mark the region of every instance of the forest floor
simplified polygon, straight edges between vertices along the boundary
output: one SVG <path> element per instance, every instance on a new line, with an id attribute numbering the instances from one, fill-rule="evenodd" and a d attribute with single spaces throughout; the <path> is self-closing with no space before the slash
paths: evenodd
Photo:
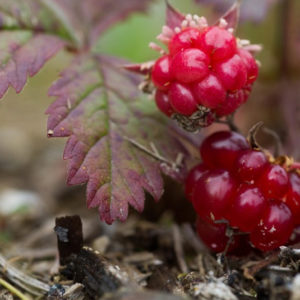
<path id="1" fill-rule="evenodd" d="M 186 222 L 177 224 L 171 211 L 161 214 L 155 222 L 148 221 L 147 215 L 139 216 L 133 213 L 125 223 L 119 223 L 109 226 L 100 222 L 95 211 L 84 210 L 84 188 L 64 188 L 56 193 L 58 201 L 49 204 L 43 208 L 37 208 L 40 203 L 33 195 L 9 194 L 0 196 L 3 204 L 11 196 L 11 205 L 17 197 L 38 202 L 32 207 L 23 208 L 10 214 L 2 212 L 0 223 L 1 232 L 0 239 L 0 299 L 117 299 L 127 300 L 140 299 L 152 300 L 208 299 L 232 300 L 237 299 L 299 299 L 300 279 L 298 273 L 300 258 L 298 245 L 264 254 L 252 251 L 245 256 L 233 256 L 215 255 L 208 251 L 197 237 L 191 224 Z M 71 213 L 72 217 L 62 217 Z"/>

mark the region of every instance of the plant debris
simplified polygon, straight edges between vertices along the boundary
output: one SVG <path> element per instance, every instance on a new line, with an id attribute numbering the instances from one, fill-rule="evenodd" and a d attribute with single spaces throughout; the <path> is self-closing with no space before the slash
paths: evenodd
<path id="1" fill-rule="evenodd" d="M 120 299 L 124 300 L 139 299 L 157 300 L 162 299 L 178 300 L 185 299 L 231 300 L 240 299 L 298 299 L 299 276 L 297 275 L 300 259 L 298 244 L 265 254 L 254 251 L 243 257 L 215 255 L 210 253 L 197 238 L 189 224 L 175 224 L 171 226 L 166 223 L 164 217 L 158 223 L 152 223 L 133 216 L 124 224 L 116 224 L 110 227 L 86 223 L 77 216 L 57 218 L 54 228 L 55 233 L 51 229 L 42 236 L 38 237 L 34 244 L 29 244 L 21 251 L 25 254 L 2 250 L 5 255 L 0 256 L 0 270 L 3 280 L 10 285 L 0 284 L 0 299 L 19 299 L 21 294 L 24 299 Z M 55 234 L 57 234 L 57 251 L 43 251 L 38 255 L 39 241 L 48 236 L 49 243 L 55 246 Z M 81 224 L 91 226 L 88 239 L 84 239 Z M 101 251 L 90 248 L 96 244 Z"/>

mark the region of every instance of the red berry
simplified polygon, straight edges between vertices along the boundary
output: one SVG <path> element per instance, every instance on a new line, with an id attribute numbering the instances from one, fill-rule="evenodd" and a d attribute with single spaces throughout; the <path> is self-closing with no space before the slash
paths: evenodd
<path id="1" fill-rule="evenodd" d="M 185 194 L 188 199 L 192 202 L 192 197 L 194 189 L 197 183 L 201 178 L 208 170 L 208 169 L 204 164 L 200 164 L 196 166 L 189 172 L 189 173 L 186 179 L 185 184 Z"/>
<path id="2" fill-rule="evenodd" d="M 233 168 L 236 177 L 240 180 L 244 182 L 250 182 L 258 178 L 258 176 L 262 173 L 263 169 L 267 166 L 268 162 L 268 161 L 265 155 L 262 151 L 251 150 L 249 149 L 250 150 L 245 150 L 239 154 Z"/>
<path id="3" fill-rule="evenodd" d="M 170 56 L 166 55 L 157 60 L 153 67 L 151 75 L 152 76 L 152 80 L 155 86 L 159 89 L 166 91 L 169 87 L 171 82 L 170 67 Z"/>
<path id="4" fill-rule="evenodd" d="M 290 173 L 289 174 L 289 187 L 285 201 L 286 204 L 290 209 L 294 217 L 294 220 L 297 226 L 298 225 L 300 224 L 300 179 L 299 175 L 293 172 L 292 172 Z"/>
<path id="5" fill-rule="evenodd" d="M 195 47 L 199 42 L 199 38 L 200 40 L 201 33 L 198 29 L 194 28 L 186 28 L 186 29 L 176 34 L 172 39 L 169 44 L 169 51 L 172 56 L 176 54 L 181 50 L 189 48 L 197 48 Z"/>
<path id="6" fill-rule="evenodd" d="M 284 244 L 288 241 L 293 230 L 293 221 L 292 214 L 289 208 L 282 202 L 271 201 L 263 215 L 258 225 L 250 235 L 250 239 L 253 245 L 257 248 L 261 250 L 266 251 L 272 250 Z"/>
<path id="7" fill-rule="evenodd" d="M 173 77 L 178 81 L 182 83 L 191 83 L 203 79 L 209 72 L 208 66 L 209 64 L 209 59 L 207 55 L 202 51 L 198 49 L 194 48 L 189 48 L 191 49 L 186 49 L 181 51 L 176 54 L 172 60 L 171 64 L 170 71 Z"/>
<path id="8" fill-rule="evenodd" d="M 233 167 L 233 164 L 236 158 L 239 153 L 239 151 L 249 149 L 249 145 L 246 139 L 241 135 L 235 132 L 225 131 L 219 131 L 207 137 L 202 143 L 200 148 L 200 152 L 203 162 L 210 167 L 223 168 L 229 170 Z"/>
<path id="9" fill-rule="evenodd" d="M 234 91 L 241 89 L 246 83 L 247 81 L 247 71 L 244 63 L 240 57 L 240 56 L 236 54 L 231 58 L 224 62 L 220 62 L 214 65 L 214 68 L 220 81 L 221 81 L 223 85 L 227 90 Z"/>
<path id="10" fill-rule="evenodd" d="M 245 94 L 243 90 L 239 90 L 233 93 L 228 93 L 226 98 L 224 102 L 219 105 L 215 110 L 216 115 L 219 117 L 221 117 L 232 114 L 235 111 L 239 108 L 241 104 L 245 102 Z"/>
<path id="11" fill-rule="evenodd" d="M 231 32 L 226 29 L 217 26 L 205 27 L 204 25 L 202 29 L 190 27 L 183 29 L 178 33 L 174 34 L 169 42 L 168 46 L 170 54 L 158 59 L 153 68 L 152 73 L 152 79 L 156 87 L 163 91 L 169 91 L 173 83 L 182 84 L 180 89 L 178 85 L 169 95 L 170 102 L 173 110 L 180 114 L 190 116 L 197 111 L 195 101 L 204 108 L 208 108 L 214 117 L 220 118 L 231 114 L 239 108 L 248 99 L 252 86 L 258 75 L 258 69 L 259 67 L 251 53 L 247 50 L 242 48 L 237 48 L 237 44 L 236 39 Z M 163 41 L 169 40 L 172 32 L 166 28 L 159 39 Z M 199 117 L 199 122 L 197 126 L 204 127 L 209 123 Z M 170 116 L 169 110 L 161 109 L 165 113 Z M 193 124 L 197 124 L 197 120 L 191 120 Z M 188 25 L 190 20 L 186 20 Z"/>
<path id="12" fill-rule="evenodd" d="M 197 103 L 195 99 L 189 86 L 178 83 L 172 83 L 169 92 L 169 98 L 171 105 L 176 112 L 187 116 L 191 115 L 195 112 L 197 111 Z"/>
<path id="13" fill-rule="evenodd" d="M 211 223 L 224 217 L 225 216 L 225 212 L 229 205 L 237 187 L 237 185 L 233 177 L 228 173 L 230 172 L 220 169 L 215 169 L 206 172 L 197 183 L 194 190 L 193 199 L 193 204 L 196 211 L 199 216 L 205 220 Z"/>
<path id="14" fill-rule="evenodd" d="M 170 104 L 168 94 L 160 90 L 157 90 L 155 95 L 155 99 L 157 107 L 166 115 L 170 117 L 174 112 L 174 111 Z"/>
<path id="15" fill-rule="evenodd" d="M 194 85 L 193 90 L 196 99 L 198 103 L 204 106 L 212 109 L 217 107 L 220 103 L 224 102 L 226 97 L 226 91 L 216 76 L 212 74 L 209 74 L 208 76 Z"/>
<path id="16" fill-rule="evenodd" d="M 257 224 L 260 218 L 267 206 L 267 202 L 257 187 L 246 185 L 242 185 L 239 190 L 236 196 L 232 201 L 232 205 L 230 209 L 227 217 L 229 221 L 231 226 L 238 227 L 241 231 L 246 232 L 251 232 Z"/>
<path id="17" fill-rule="evenodd" d="M 263 171 L 260 177 L 259 178 L 257 183 L 261 190 L 264 196 L 268 199 L 276 199 L 280 200 L 286 193 L 288 190 L 288 185 L 289 181 L 287 173 L 284 168 L 279 165 L 275 164 L 268 164 Z"/>
<path id="18" fill-rule="evenodd" d="M 241 48 L 238 52 L 246 67 L 247 71 L 247 83 L 250 84 L 254 82 L 257 79 L 259 70 L 258 66 L 253 56 L 246 50 Z"/>
<path id="19" fill-rule="evenodd" d="M 236 41 L 235 37 L 229 32 L 225 29 L 216 26 L 212 26 L 214 27 L 209 28 L 206 32 L 202 34 L 200 41 L 199 48 L 209 55 L 211 55 L 212 61 L 218 61 L 227 59 L 231 57 L 235 54 L 237 50 Z"/>
<path id="20" fill-rule="evenodd" d="M 227 245 L 229 241 L 229 239 L 226 235 L 226 224 L 214 224 L 208 223 L 203 220 L 199 218 L 198 217 L 196 224 L 196 229 L 199 236 L 205 245 L 213 251 L 218 253 L 219 252 L 223 252 L 226 248 Z M 228 247 L 230 252 L 238 246 L 237 239 L 234 239 L 232 244 Z"/>

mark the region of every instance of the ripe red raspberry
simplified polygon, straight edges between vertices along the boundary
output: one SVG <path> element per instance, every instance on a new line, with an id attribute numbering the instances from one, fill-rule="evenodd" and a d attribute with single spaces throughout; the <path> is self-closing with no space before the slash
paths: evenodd
<path id="1" fill-rule="evenodd" d="M 170 70 L 172 75 L 174 79 L 181 83 L 190 83 L 202 80 L 209 72 L 208 66 L 209 64 L 209 59 L 207 55 L 202 51 L 198 49 L 194 48 L 189 48 L 179 52 L 173 57 Z"/>
<path id="2" fill-rule="evenodd" d="M 155 99 L 157 107 L 159 108 L 161 112 L 162 112 L 169 117 L 175 112 L 171 106 L 169 99 L 168 94 L 160 90 L 157 90 L 155 95 Z"/>
<path id="3" fill-rule="evenodd" d="M 262 172 L 265 167 L 267 166 L 268 162 L 266 155 L 262 152 L 257 150 L 249 150 L 251 149 L 240 152 L 239 155 L 238 155 L 233 168 L 235 175 L 241 180 L 245 182 L 249 182 L 250 183 L 258 178 Z"/>
<path id="4" fill-rule="evenodd" d="M 200 152 L 203 162 L 207 165 L 214 168 L 222 168 L 230 170 L 232 168 L 236 158 L 241 150 L 245 150 L 250 148 L 250 147 L 246 139 L 241 135 L 237 133 L 229 131 L 219 131 L 207 137 L 202 143 L 200 148 Z"/>
<path id="5" fill-rule="evenodd" d="M 231 226 L 238 227 L 241 231 L 246 232 L 251 232 L 256 226 L 259 220 L 267 205 L 267 201 L 264 197 L 261 192 L 257 187 L 253 186 L 249 186 L 248 184 L 245 184 L 240 187 L 236 196 L 232 198 L 232 205 L 229 210 L 230 212 L 227 217 L 228 221 L 229 221 Z"/>
<path id="6" fill-rule="evenodd" d="M 255 60 L 251 54 L 246 50 L 242 48 L 240 48 L 238 52 L 239 55 L 243 61 L 245 66 L 247 70 L 247 84 L 251 84 L 257 79 L 259 70 L 258 66 Z"/>
<path id="7" fill-rule="evenodd" d="M 212 243 L 218 245 L 217 237 L 212 229 L 216 232 L 220 231 L 219 221 L 223 220 L 233 229 L 250 236 L 250 240 L 255 248 L 265 251 L 274 249 L 288 241 L 294 228 L 300 223 L 300 163 L 289 164 L 290 160 L 274 159 L 270 154 L 266 155 L 262 150 L 250 149 L 250 145 L 244 137 L 237 133 L 224 131 L 220 131 L 208 136 L 202 143 L 200 150 L 203 163 L 193 168 L 186 181 L 186 195 L 192 203 L 199 218 L 205 223 L 213 224 L 212 228 L 203 224 L 198 234 L 209 247 L 213 250 Z M 207 237 L 204 232 L 206 227 L 211 236 Z M 219 250 L 223 247 L 215 247 Z M 282 166 L 277 163 L 281 162 Z"/>
<path id="8" fill-rule="evenodd" d="M 273 199 L 279 199 L 285 195 L 287 193 L 288 189 L 288 184 L 289 182 L 288 175 L 284 168 L 279 165 L 277 165 L 269 164 L 263 171 L 261 176 L 258 178 L 258 182 L 257 183 L 265 197 Z"/>
<path id="9" fill-rule="evenodd" d="M 229 207 L 231 200 L 235 193 L 237 186 L 235 179 L 231 176 L 229 172 L 221 169 L 214 169 L 209 171 L 208 171 L 196 182 L 196 186 L 194 190 L 193 195 L 192 202 L 197 213 L 201 218 L 207 222 L 213 223 L 216 220 L 222 219 L 225 215 L 226 209 Z"/>
<path id="10" fill-rule="evenodd" d="M 226 97 L 226 91 L 219 80 L 215 75 L 211 73 L 205 78 L 203 80 L 196 83 L 193 88 L 193 91 L 196 99 L 199 104 L 209 108 L 212 109 L 216 108 L 224 102 Z"/>
<path id="11" fill-rule="evenodd" d="M 190 115 L 197 111 L 197 103 L 191 90 L 189 86 L 175 82 L 171 84 L 169 92 L 169 97 L 170 103 L 175 112 L 180 113 L 180 114 L 189 116 Z"/>
<path id="12" fill-rule="evenodd" d="M 200 30 L 195 28 L 190 27 L 190 28 L 183 29 L 182 31 L 177 34 L 174 35 L 172 39 L 168 44 L 170 55 L 173 56 L 183 49 L 193 48 L 197 48 L 197 45 L 199 45 L 200 38 L 202 34 Z"/>
<path id="13" fill-rule="evenodd" d="M 222 83 L 226 90 L 233 92 L 239 90 L 245 86 L 247 81 L 247 70 L 245 64 L 241 58 L 238 54 L 235 54 L 234 56 L 230 58 L 226 61 L 219 62 L 214 65 L 214 68 L 219 79 Z"/>
<path id="14" fill-rule="evenodd" d="M 286 243 L 289 239 L 293 230 L 293 221 L 292 214 L 289 208 L 282 202 L 275 201 L 271 201 L 268 206 L 256 228 L 251 232 L 250 236 L 250 240 L 254 246 L 258 249 L 265 251 L 271 250 L 276 248 Z"/>
<path id="15" fill-rule="evenodd" d="M 212 26 L 205 31 L 202 35 L 198 47 L 206 53 L 211 56 L 213 61 L 217 61 L 224 60 L 231 57 L 235 54 L 237 50 L 237 46 L 235 37 L 229 32 L 225 29 L 221 28 L 217 26 Z"/>
<path id="16" fill-rule="evenodd" d="M 166 91 L 168 90 L 171 82 L 170 67 L 170 57 L 166 55 L 158 59 L 155 64 L 152 70 L 152 80 L 154 84 L 158 89 Z"/>
<path id="17" fill-rule="evenodd" d="M 196 230 L 199 236 L 206 246 L 215 252 L 223 252 L 226 248 L 227 244 L 229 241 L 229 237 L 226 236 L 226 224 L 214 224 L 208 223 L 203 220 L 200 218 L 198 218 L 196 224 Z M 237 248 L 239 244 L 239 240 L 235 237 L 231 244 L 230 245 L 228 251 L 230 252 Z"/>
<path id="18" fill-rule="evenodd" d="M 186 179 L 185 184 L 185 194 L 187 198 L 191 201 L 192 201 L 192 197 L 197 181 L 209 170 L 204 164 L 200 164 L 196 166 L 189 172 L 189 174 Z"/>
<path id="19" fill-rule="evenodd" d="M 245 90 L 236 90 L 238 91 L 228 93 L 226 98 L 224 102 L 223 102 L 215 109 L 215 113 L 218 117 L 222 117 L 231 114 L 239 108 L 241 104 L 243 104 L 247 99 Z"/>
<path id="20" fill-rule="evenodd" d="M 163 26 L 163 32 L 157 38 L 168 46 L 169 53 L 157 60 L 152 69 L 151 74 L 152 81 L 157 88 L 164 91 L 169 91 L 169 100 L 174 111 L 172 118 L 178 121 L 181 126 L 190 131 L 194 131 L 209 124 L 207 115 L 211 115 L 210 120 L 232 114 L 241 105 L 248 99 L 252 86 L 258 75 L 258 65 L 250 52 L 243 47 L 246 43 L 242 40 L 236 39 L 231 30 L 227 28 L 226 20 L 222 20 L 218 26 L 208 26 L 205 18 L 188 15 L 180 26 L 173 29 L 167 26 Z M 151 47 L 161 53 L 165 53 L 163 49 L 152 43 Z M 196 106 L 194 99 L 198 104 Z"/>

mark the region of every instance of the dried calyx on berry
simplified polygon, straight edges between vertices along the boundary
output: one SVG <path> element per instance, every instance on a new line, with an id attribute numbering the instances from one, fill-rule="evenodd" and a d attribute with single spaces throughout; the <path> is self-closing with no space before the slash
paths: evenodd
<path id="1" fill-rule="evenodd" d="M 189 131 L 195 131 L 212 123 L 217 119 L 232 114 L 239 106 L 247 101 L 254 82 L 257 78 L 259 66 L 252 54 L 261 48 L 256 45 L 250 45 L 249 41 L 236 38 L 233 33 L 232 24 L 227 22 L 226 17 L 220 19 L 216 25 L 209 26 L 205 17 L 187 15 L 186 18 L 168 6 L 169 14 L 173 14 L 171 22 L 167 17 L 167 25 L 163 26 L 162 33 L 156 38 L 166 46 L 167 50 L 154 43 L 150 43 L 150 47 L 163 55 L 153 63 L 140 65 L 140 72 L 148 73 L 147 81 L 142 85 L 149 91 L 149 86 L 154 86 L 153 92 L 157 106 L 161 112 L 177 121 L 185 129 Z M 232 14 L 238 14 L 236 6 Z"/>
<path id="2" fill-rule="evenodd" d="M 299 163 L 294 163 L 292 159 L 281 157 L 275 158 L 265 150 L 257 148 L 253 149 L 248 141 L 240 134 L 228 131 L 221 131 L 208 136 L 203 142 L 200 148 L 202 162 L 191 170 L 186 180 L 186 196 L 192 203 L 198 216 L 197 229 L 199 236 L 208 247 L 217 252 L 224 251 L 229 238 L 227 237 L 225 228 L 229 228 L 231 233 L 235 233 L 231 238 L 232 245 L 227 250 L 234 250 L 237 246 L 242 247 L 249 243 L 254 247 L 263 251 L 272 250 L 288 242 L 295 228 L 300 226 L 300 174 Z M 243 239 L 240 238 L 242 233 Z"/>

